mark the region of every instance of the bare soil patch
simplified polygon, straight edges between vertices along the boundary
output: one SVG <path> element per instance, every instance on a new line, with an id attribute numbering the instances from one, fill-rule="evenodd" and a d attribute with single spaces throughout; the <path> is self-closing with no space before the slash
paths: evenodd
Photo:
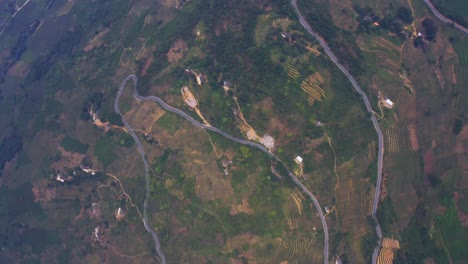
<path id="1" fill-rule="evenodd" d="M 424 155 L 424 174 L 427 175 L 433 172 L 434 168 L 434 157 L 433 150 L 431 147 Z"/>
<path id="2" fill-rule="evenodd" d="M 254 108 L 258 111 L 263 111 L 268 113 L 273 111 L 273 105 L 274 105 L 272 97 L 265 97 L 263 100 L 256 104 Z"/>
<path id="3" fill-rule="evenodd" d="M 457 137 L 456 149 L 456 153 L 460 155 L 466 153 L 468 148 L 468 125 L 466 124 L 465 123 L 462 130 Z"/>
<path id="4" fill-rule="evenodd" d="M 58 161 L 52 164 L 51 167 L 55 170 L 61 171 L 65 169 L 66 168 L 73 168 L 79 166 L 84 156 L 83 154 L 71 152 L 67 152 L 63 147 L 59 146 L 58 147 L 57 149 L 61 152 L 61 159 Z"/>
<path id="5" fill-rule="evenodd" d="M 141 75 L 141 77 L 145 76 L 147 73 L 148 68 L 149 68 L 152 63 L 154 59 L 153 56 L 151 56 L 147 58 L 142 68 Z"/>
<path id="6" fill-rule="evenodd" d="M 281 141 L 279 140 L 281 137 L 283 145 L 284 144 L 288 143 L 285 141 L 287 133 L 292 133 L 292 131 L 285 122 L 278 118 L 279 117 L 272 116 L 268 122 L 267 131 L 268 132 L 273 135 L 278 134 L 277 141 Z"/>
<path id="7" fill-rule="evenodd" d="M 330 8 L 330 12 L 332 16 L 334 24 L 339 27 L 344 29 L 354 31 L 357 27 L 357 21 L 355 20 L 356 14 L 353 8 L 353 4 L 351 0 L 332 0 L 329 2 Z"/>
<path id="8" fill-rule="evenodd" d="M 409 132 L 411 147 L 412 150 L 415 151 L 419 150 L 419 146 L 415 122 L 411 122 L 407 127 Z"/>
<path id="9" fill-rule="evenodd" d="M 108 28 L 106 29 L 105 29 L 100 32 L 91 39 L 88 44 L 83 50 L 87 52 L 89 52 L 90 51 L 96 47 L 100 46 L 102 42 L 102 38 L 106 35 L 109 30 Z"/>
<path id="10" fill-rule="evenodd" d="M 165 111 L 159 107 L 155 107 L 154 103 L 146 101 L 141 102 L 135 102 L 129 112 L 124 115 L 125 119 L 130 123 L 132 127 L 137 128 L 141 130 L 146 134 L 150 132 L 154 124 L 159 118 L 165 114 Z"/>
<path id="11" fill-rule="evenodd" d="M 240 204 L 236 205 L 232 205 L 231 208 L 230 213 L 231 215 L 235 215 L 239 213 L 244 213 L 248 215 L 250 215 L 254 213 L 254 212 L 253 208 L 249 204 L 247 199 L 243 199 Z"/>
<path id="12" fill-rule="evenodd" d="M 406 112 L 401 114 L 405 114 L 408 121 L 407 129 L 408 129 L 411 147 L 412 150 L 415 151 L 419 150 L 419 145 L 417 133 L 416 121 L 418 117 L 418 113 L 416 111 L 416 100 L 415 96 L 411 96 L 406 109 Z"/>
<path id="13" fill-rule="evenodd" d="M 47 183 L 42 181 L 38 181 L 40 182 L 34 182 L 33 184 L 32 191 L 34 195 L 34 201 L 36 202 L 40 202 L 42 203 L 47 202 L 55 198 L 56 196 L 56 188 L 49 188 L 47 187 Z"/>
<path id="14" fill-rule="evenodd" d="M 74 0 L 68 0 L 56 13 L 56 14 L 54 15 L 59 16 L 67 15 L 72 8 L 74 6 L 75 2 Z"/>
<path id="15" fill-rule="evenodd" d="M 181 39 L 179 39 L 175 41 L 174 42 L 169 50 L 167 54 L 167 58 L 170 63 L 175 62 L 181 59 L 185 54 L 188 49 L 187 45 L 185 41 Z"/>
<path id="16" fill-rule="evenodd" d="M 201 153 L 192 153 L 185 153 L 185 156 L 186 161 L 193 160 L 193 162 L 187 162 L 184 167 L 184 173 L 187 175 L 192 175 L 196 172 L 202 172 L 195 175 L 196 182 L 195 183 L 195 192 L 198 198 L 203 201 L 210 201 L 218 199 L 229 200 L 233 197 L 229 197 L 234 193 L 231 183 L 220 171 L 215 161 L 213 160 L 205 162 L 206 157 Z"/>
<path id="17" fill-rule="evenodd" d="M 29 71 L 29 65 L 28 65 L 22 61 L 18 61 L 14 66 L 10 68 L 7 74 L 11 76 L 22 78 L 24 78 Z"/>

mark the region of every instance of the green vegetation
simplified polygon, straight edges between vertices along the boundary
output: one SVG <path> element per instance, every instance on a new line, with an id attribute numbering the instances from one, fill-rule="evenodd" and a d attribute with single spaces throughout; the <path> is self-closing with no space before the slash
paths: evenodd
<path id="1" fill-rule="evenodd" d="M 117 157 L 115 153 L 114 152 L 115 150 L 114 143 L 111 139 L 106 137 L 107 138 L 101 139 L 99 142 L 98 141 L 94 147 L 94 152 L 97 157 L 101 163 L 102 163 L 105 168 L 109 166 Z"/>
<path id="2" fill-rule="evenodd" d="M 379 205 L 377 212 L 377 218 L 382 229 L 383 235 L 386 237 L 391 237 L 392 235 L 391 229 L 391 225 L 397 221 L 396 214 L 393 207 L 392 201 L 390 196 L 387 196 Z"/>
<path id="3" fill-rule="evenodd" d="M 85 144 L 75 139 L 68 136 L 67 136 L 62 140 L 60 145 L 66 150 L 64 151 L 74 152 L 82 154 L 85 154 L 87 151 L 89 147 L 89 145 L 87 144 Z"/>
<path id="4" fill-rule="evenodd" d="M 0 190 L 0 220 L 2 224 L 0 228 L 0 242 L 3 249 L 27 247 L 28 244 L 35 243 L 39 241 L 32 238 L 24 240 L 22 236 L 26 236 L 27 235 L 22 235 L 16 230 L 8 228 L 8 226 L 12 225 L 17 217 L 34 217 L 38 219 L 43 220 L 45 217 L 44 213 L 40 205 L 34 202 L 34 197 L 31 184 L 27 183 L 16 187 L 16 190 L 8 190 L 3 186 Z M 42 250 L 39 246 L 37 250 Z M 42 243 L 46 243 L 45 239 Z"/>
<path id="5" fill-rule="evenodd" d="M 411 9 L 401 6 L 397 8 L 391 3 L 383 9 L 381 13 L 369 7 L 362 7 L 359 5 L 355 5 L 354 9 L 359 16 L 357 19 L 359 23 L 359 31 L 367 33 L 381 33 L 383 29 L 391 32 L 403 39 L 407 37 L 403 32 L 403 24 L 408 24 L 412 23 L 413 19 L 413 15 Z M 374 24 L 374 23 L 378 23 L 378 26 Z"/>
<path id="6" fill-rule="evenodd" d="M 1 144 L 0 147 L 0 177 L 1 175 L 3 170 L 6 162 L 7 162 L 14 158 L 14 157 L 19 150 L 21 150 L 23 144 L 22 140 L 23 140 L 21 136 L 16 132 L 13 132 L 8 136 L 3 139 Z"/>
<path id="7" fill-rule="evenodd" d="M 177 115 L 170 113 L 166 113 L 157 120 L 157 124 L 163 128 L 164 129 L 168 130 L 169 133 L 173 133 L 181 126 L 182 122 L 183 122 L 181 118 L 180 119 Z"/>
<path id="8" fill-rule="evenodd" d="M 437 32 L 437 28 L 434 21 L 432 19 L 428 18 L 427 18 L 423 20 L 422 25 L 424 29 L 425 35 L 425 37 L 428 41 L 435 42 Z"/>
<path id="9" fill-rule="evenodd" d="M 430 225 L 423 205 L 419 204 L 415 212 L 413 217 L 408 225 L 402 233 L 401 249 L 399 250 L 395 260 L 395 264 L 406 263 L 423 263 L 425 259 L 431 257 L 438 263 L 447 263 L 447 259 L 443 251 L 439 249 L 429 235 L 430 233 Z"/>
<path id="10" fill-rule="evenodd" d="M 468 12 L 468 8 L 465 1 L 463 0 L 433 0 L 431 1 L 438 10 L 445 16 L 451 19 L 464 26 L 464 27 L 468 27 L 468 20 L 466 15 Z"/>
<path id="11" fill-rule="evenodd" d="M 451 201 L 444 215 L 436 218 L 436 228 L 440 229 L 445 244 L 452 258 L 458 260 L 468 259 L 468 253 L 465 248 L 466 243 L 468 243 L 468 230 L 461 225 L 455 202 Z"/>
<path id="12" fill-rule="evenodd" d="M 135 143 L 134 139 L 127 133 L 125 132 L 119 131 L 113 136 L 115 136 L 115 140 L 119 143 L 119 145 L 123 146 L 127 148 L 132 147 Z"/>
<path id="13" fill-rule="evenodd" d="M 115 127 L 105 132 L 92 124 L 90 109 L 103 121 L 119 126 L 123 125 L 113 106 L 118 83 L 135 69 L 139 78 L 140 94 L 154 94 L 198 119 L 180 100 L 180 86 L 191 85 L 200 104 L 200 110 L 211 125 L 244 139 L 234 95 L 248 123 L 262 136 L 267 133 L 275 139 L 275 152 L 286 164 L 282 166 L 257 149 L 240 145 L 212 132 L 205 133 L 171 113 L 163 114 L 143 143 L 151 166 L 148 218 L 156 228 L 169 263 L 191 262 L 226 263 L 230 258 L 243 261 L 242 254 L 249 250 L 258 263 L 275 254 L 277 241 L 293 241 L 295 246 L 281 248 L 281 256 L 291 262 L 319 263 L 323 236 L 315 210 L 307 197 L 290 200 L 293 185 L 284 166 L 299 169 L 292 159 L 298 154 L 304 158 L 302 182 L 316 195 L 322 205 L 335 205 L 336 211 L 328 217 L 332 254 L 343 253 L 343 260 L 352 263 L 368 263 L 376 240 L 372 221 L 366 218 L 376 174 L 375 148 L 376 136 L 362 101 L 347 79 L 329 59 L 313 38 L 304 31 L 290 5 L 283 1 L 228 1 L 194 0 L 169 8 L 157 1 L 96 1 L 34 0 L 13 19 L 2 20 L 0 85 L 0 172 L 8 164 L 0 192 L 0 260 L 13 255 L 27 262 L 43 260 L 47 251 L 47 261 L 54 263 L 75 262 L 106 253 L 110 248 L 93 247 L 86 238 L 96 226 L 112 229 L 104 237 L 122 254 L 140 256 L 142 264 L 155 262 L 153 242 L 144 229 L 137 208 L 130 207 L 117 182 L 106 174 L 114 174 L 141 213 L 145 195 L 142 162 L 135 156 L 134 139 Z M 405 42 L 413 20 L 421 21 L 419 3 L 413 3 L 414 13 L 405 4 L 354 1 L 354 12 L 349 5 L 337 11 L 332 2 L 299 0 L 300 7 L 311 26 L 325 38 L 337 56 L 356 78 L 370 98 L 375 111 L 378 91 L 396 101 L 396 107 L 384 115 L 396 115 L 401 151 L 385 155 L 389 176 L 387 198 L 379 205 L 378 216 L 385 236 L 401 237 L 402 248 L 399 262 L 418 263 L 432 257 L 437 263 L 446 262 L 443 244 L 454 260 L 466 258 L 458 241 L 467 235 L 456 217 L 456 205 L 450 205 L 454 184 L 458 183 L 460 169 L 452 152 L 455 135 L 460 135 L 465 121 L 463 110 L 465 53 L 464 38 L 455 34 L 450 40 L 459 56 L 459 65 L 434 53 L 446 49 L 445 32 L 437 37 L 438 48 L 433 50 L 422 38 L 414 40 L 428 52 L 412 59 L 419 69 L 406 60 L 408 47 Z M 424 125 L 431 122 L 449 127 L 452 133 L 433 149 L 437 160 L 434 172 L 422 177 L 422 159 L 417 151 L 410 151 L 407 125 L 415 123 L 420 153 L 425 153 L 433 138 L 426 135 L 433 129 Z M 437 105 L 426 102 L 432 88 L 429 78 L 417 79 L 427 71 L 425 63 L 429 59 L 433 61 L 429 71 L 439 64 L 448 87 L 431 95 Z M 72 174 L 76 162 L 57 151 L 57 139 L 63 139 L 59 144 L 66 150 L 86 155 L 85 165 L 104 169 L 93 176 L 82 171 Z M 301 87 L 302 82 L 315 77 L 324 80 L 319 84 L 324 100 L 311 102 Z M 401 86 L 398 69 L 403 62 L 417 93 L 409 95 Z M 194 85 L 194 77 L 184 73 L 187 68 L 203 73 L 209 79 L 201 86 Z M 435 216 L 430 210 L 438 194 L 447 208 L 443 215 Z M 412 111 L 409 103 L 417 95 L 416 118 L 424 112 L 424 118 L 407 120 L 406 113 Z M 435 40 L 438 28 L 423 20 L 426 38 Z M 61 183 L 54 179 L 57 169 L 75 177 L 71 182 Z M 21 1 L 10 1 L 0 12 L 0 16 L 12 14 Z M 117 222 L 114 213 L 117 206 L 129 206 L 124 221 Z M 340 18 L 358 19 L 359 27 L 346 29 Z M 246 233 L 258 236 L 238 243 L 228 240 Z M 89 216 L 94 202 L 100 204 L 100 219 Z M 446 113 L 447 123 L 433 122 L 435 113 Z M 422 202 L 415 213 L 408 197 Z M 181 42 L 183 48 L 177 47 L 169 63 L 168 50 Z M 312 239 L 307 250 L 299 245 L 304 237 Z M 225 92 L 222 88 L 223 81 L 232 82 L 232 90 Z M 456 75 L 456 84 L 448 73 L 453 64 Z M 458 108 L 456 115 L 449 110 L 452 101 Z M 122 101 L 121 109 L 128 110 L 133 106 Z M 466 210 L 466 202 L 458 200 L 461 210 Z M 283 38 L 281 32 L 291 33 L 291 38 Z M 170 138 L 185 133 L 191 137 Z"/>
<path id="14" fill-rule="evenodd" d="M 464 124 L 464 123 L 463 119 L 459 118 L 457 118 L 454 123 L 453 129 L 453 133 L 456 135 L 457 135 L 462 131 Z"/>
<path id="15" fill-rule="evenodd" d="M 403 22 L 407 24 L 410 24 L 413 20 L 415 18 L 413 18 L 411 9 L 404 7 L 399 7 L 397 10 L 397 17 Z"/>

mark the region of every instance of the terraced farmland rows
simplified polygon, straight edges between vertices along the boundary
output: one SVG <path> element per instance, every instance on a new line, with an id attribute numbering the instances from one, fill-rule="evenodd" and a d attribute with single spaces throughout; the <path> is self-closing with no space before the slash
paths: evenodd
<path id="1" fill-rule="evenodd" d="M 344 194 L 344 199 L 339 199 L 342 201 L 344 201 L 344 205 L 349 205 L 351 201 L 351 193 L 353 192 L 352 181 L 348 181 L 350 180 L 344 182 L 344 186 L 342 187 L 343 191 L 342 193 Z"/>
<path id="2" fill-rule="evenodd" d="M 304 198 L 302 194 L 301 194 L 296 190 L 294 190 L 290 195 L 290 196 L 293 200 L 299 214 L 300 216 L 302 213 L 303 208 L 302 201 Z"/>
<path id="3" fill-rule="evenodd" d="M 314 73 L 314 74 L 310 76 L 306 79 L 302 81 L 301 86 L 302 90 L 308 94 L 309 95 L 308 100 L 309 104 L 313 105 L 315 101 L 322 101 L 325 97 L 325 93 L 323 89 L 320 86 L 323 82 L 324 81 L 322 76 L 318 73 Z"/>
<path id="4" fill-rule="evenodd" d="M 289 263 L 299 263 L 303 260 L 306 260 L 308 258 L 309 250 L 312 244 L 316 239 L 308 237 L 297 238 L 296 236 L 292 236 L 284 239 L 279 238 L 261 241 L 254 246 L 257 258 L 255 263 L 278 263 L 281 261 L 286 261 Z"/>
<path id="5" fill-rule="evenodd" d="M 298 70 L 290 66 L 288 68 L 288 75 L 289 77 L 294 79 L 300 77 L 300 74 Z"/>
<path id="6" fill-rule="evenodd" d="M 381 37 L 364 37 L 362 38 L 358 38 L 357 43 L 362 50 L 367 52 L 371 52 L 376 54 L 379 63 L 385 65 L 385 68 L 390 69 L 394 72 L 400 68 L 400 58 L 401 48 Z"/>
<path id="7" fill-rule="evenodd" d="M 410 145 L 409 136 L 408 130 L 406 129 L 406 125 L 404 125 L 400 124 L 399 133 L 399 141 L 400 149 L 401 151 L 410 149 Z"/>
<path id="8" fill-rule="evenodd" d="M 288 217 L 287 220 L 287 224 L 290 230 L 294 230 L 298 228 L 299 226 L 299 219 L 293 216 L 302 215 L 303 210 L 303 206 L 302 202 L 304 198 L 301 193 L 296 190 L 295 190 L 289 194 L 289 198 L 287 203 L 287 207 L 286 209 Z"/>
<path id="9" fill-rule="evenodd" d="M 399 131 L 398 124 L 394 118 L 392 118 L 388 120 L 388 122 L 383 126 L 384 130 L 384 134 L 386 138 L 385 143 L 386 147 L 385 145 L 386 150 L 390 153 L 395 153 L 400 151 L 399 136 Z"/>
<path id="10" fill-rule="evenodd" d="M 281 241 L 277 239 L 269 239 L 271 240 L 266 240 L 260 241 L 256 244 L 255 245 L 255 254 L 257 257 L 257 263 L 270 263 L 273 261 L 277 260 L 279 252 L 277 251 L 279 250 Z"/>
<path id="11" fill-rule="evenodd" d="M 305 256 L 313 241 L 312 239 L 308 238 L 305 238 L 301 239 L 292 239 L 282 240 L 281 247 L 280 256 L 282 260 L 285 260 L 290 261 L 300 259 L 304 257 Z"/>
<path id="12" fill-rule="evenodd" d="M 389 248 L 382 248 L 379 255 L 378 260 L 378 264 L 391 264 L 393 263 L 394 255 L 393 250 Z"/>

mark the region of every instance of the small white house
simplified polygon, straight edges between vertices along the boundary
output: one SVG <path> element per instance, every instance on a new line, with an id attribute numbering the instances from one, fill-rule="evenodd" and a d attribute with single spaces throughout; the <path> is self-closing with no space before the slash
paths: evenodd
<path id="1" fill-rule="evenodd" d="M 58 181 L 63 183 L 63 181 L 64 183 L 66 178 L 62 175 L 62 174 L 57 174 L 56 179 Z"/>
<path id="2" fill-rule="evenodd" d="M 116 219 L 120 221 L 126 214 L 127 213 L 126 209 L 121 208 L 119 207 L 116 212 Z"/>
<path id="3" fill-rule="evenodd" d="M 301 164 L 303 162 L 303 158 L 299 156 L 297 156 L 294 160 L 296 163 Z"/>
<path id="4" fill-rule="evenodd" d="M 394 104 L 391 100 L 387 98 L 387 99 L 384 100 L 384 106 L 390 109 L 394 106 Z"/>

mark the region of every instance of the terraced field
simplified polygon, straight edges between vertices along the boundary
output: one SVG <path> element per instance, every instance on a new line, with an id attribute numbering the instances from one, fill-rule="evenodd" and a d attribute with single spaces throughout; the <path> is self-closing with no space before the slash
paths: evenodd
<path id="1" fill-rule="evenodd" d="M 393 116 L 388 116 L 384 122 L 382 122 L 383 126 L 382 125 L 385 138 L 385 149 L 387 153 L 396 153 L 402 151 L 408 150 L 410 147 L 408 129 L 402 129 L 406 126 L 398 121 L 395 115 L 391 115 Z"/>
<path id="2" fill-rule="evenodd" d="M 383 127 L 385 139 L 385 149 L 388 153 L 392 153 L 399 152 L 400 150 L 400 136 L 398 123 L 394 117 L 390 117 Z"/>
<path id="3" fill-rule="evenodd" d="M 311 252 L 311 246 L 316 242 L 316 238 L 304 237 L 295 237 L 291 236 L 284 239 L 279 238 L 261 241 L 254 246 L 254 248 L 257 258 L 255 263 L 276 263 L 280 262 L 293 263 L 300 263 L 304 261 L 309 261 L 316 258 L 314 256 L 314 252 Z"/>
<path id="4" fill-rule="evenodd" d="M 400 58 L 401 48 L 387 40 L 382 37 L 366 37 L 360 36 L 356 41 L 362 51 L 368 52 L 375 53 L 377 57 L 377 61 L 380 65 L 384 66 L 388 69 L 394 71 L 400 68 Z"/>
<path id="5" fill-rule="evenodd" d="M 387 238 L 383 238 L 382 243 L 382 247 L 379 253 L 378 259 L 377 262 L 379 264 L 392 264 L 394 259 L 395 252 L 400 248 L 399 241 Z"/>
<path id="6" fill-rule="evenodd" d="M 302 90 L 308 94 L 308 101 L 310 105 L 312 105 L 317 101 L 321 101 L 326 98 L 325 93 L 325 91 L 319 86 L 324 83 L 324 79 L 321 75 L 320 73 L 316 72 L 301 82 L 301 86 Z"/>
<path id="7" fill-rule="evenodd" d="M 298 70 L 290 66 L 288 68 L 288 76 L 293 79 L 296 79 L 300 77 L 300 74 Z"/>
<path id="8" fill-rule="evenodd" d="M 304 197 L 298 190 L 295 190 L 289 194 L 288 199 L 286 211 L 288 216 L 287 220 L 287 224 L 290 230 L 294 230 L 298 228 L 300 225 L 298 217 L 302 215 L 303 211 L 303 202 L 305 198 Z"/>

